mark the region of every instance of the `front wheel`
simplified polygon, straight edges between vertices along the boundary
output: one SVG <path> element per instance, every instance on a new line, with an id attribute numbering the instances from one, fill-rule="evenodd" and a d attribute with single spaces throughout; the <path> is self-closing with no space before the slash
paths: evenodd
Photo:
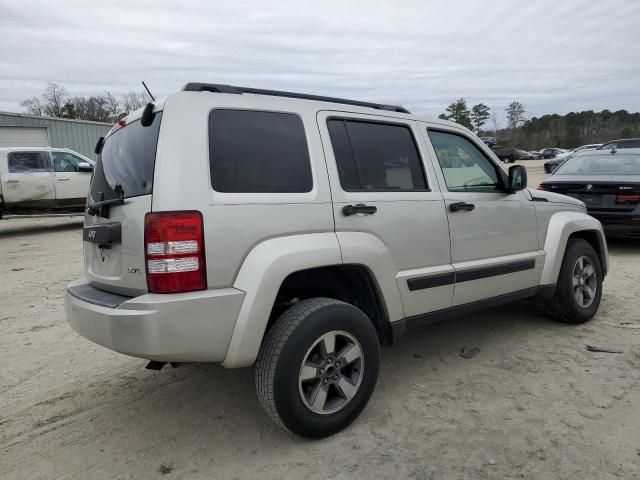
<path id="1" fill-rule="evenodd" d="M 582 239 L 569 239 L 558 279 L 556 292 L 550 303 L 550 311 L 557 320 L 567 323 L 578 324 L 588 321 L 597 313 L 602 295 L 602 282 L 603 278 L 600 260 L 594 248 L 586 241 Z"/>
<path id="2" fill-rule="evenodd" d="M 313 298 L 294 305 L 280 317 L 266 335 L 259 353 L 255 373 L 256 386 L 260 402 L 266 413 L 280 426 L 298 435 L 314 438 L 326 437 L 340 431 L 351 423 L 365 407 L 375 387 L 378 375 L 380 351 L 379 341 L 373 324 L 363 312 L 350 304 L 327 298 Z"/>

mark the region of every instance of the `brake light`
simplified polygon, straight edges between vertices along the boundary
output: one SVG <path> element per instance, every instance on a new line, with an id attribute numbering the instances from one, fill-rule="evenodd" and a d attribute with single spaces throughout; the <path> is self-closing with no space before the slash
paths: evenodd
<path id="1" fill-rule="evenodd" d="M 541 184 L 539 185 L 538 185 L 537 189 L 542 191 L 546 191 L 548 190 L 545 185 Z"/>
<path id="2" fill-rule="evenodd" d="M 616 203 L 636 203 L 640 202 L 640 194 L 620 194 L 616 196 Z"/>
<path id="3" fill-rule="evenodd" d="M 196 211 L 148 212 L 145 217 L 145 254 L 148 290 L 153 293 L 174 293 L 202 290 L 207 289 L 205 261 L 203 219 L 201 213 Z"/>

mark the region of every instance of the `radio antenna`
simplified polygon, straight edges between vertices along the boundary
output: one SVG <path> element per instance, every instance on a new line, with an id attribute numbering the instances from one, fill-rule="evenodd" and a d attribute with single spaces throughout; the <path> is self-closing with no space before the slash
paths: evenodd
<path id="1" fill-rule="evenodd" d="M 153 95 L 152 94 L 144 81 L 142 81 L 142 84 L 144 87 L 149 96 L 151 97 L 152 101 L 155 101 L 155 99 Z"/>

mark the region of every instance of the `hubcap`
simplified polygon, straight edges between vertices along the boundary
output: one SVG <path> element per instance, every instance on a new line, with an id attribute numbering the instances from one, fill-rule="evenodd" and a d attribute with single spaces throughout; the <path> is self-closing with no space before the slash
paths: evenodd
<path id="1" fill-rule="evenodd" d="M 307 351 L 301 366 L 299 376 L 299 391 L 305 406 L 315 413 L 320 414 L 331 414 L 340 410 L 349 403 L 358 391 L 363 377 L 364 366 L 364 359 L 361 346 L 354 336 L 344 331 L 331 331 L 318 338 Z"/>
<path id="2" fill-rule="evenodd" d="M 592 261 L 587 256 L 580 256 L 576 262 L 573 269 L 572 282 L 572 286 L 574 297 L 578 305 L 583 308 L 588 308 L 594 302 L 597 291 L 597 279 L 596 270 Z"/>

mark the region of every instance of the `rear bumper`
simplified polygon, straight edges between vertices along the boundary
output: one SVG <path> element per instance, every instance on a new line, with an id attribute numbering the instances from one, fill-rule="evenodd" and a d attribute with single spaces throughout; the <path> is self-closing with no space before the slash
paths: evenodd
<path id="1" fill-rule="evenodd" d="M 68 284 L 65 304 L 67 320 L 73 329 L 82 336 L 102 346 L 121 353 L 150 360 L 184 362 L 220 362 L 224 360 L 245 293 L 237 289 L 230 288 L 175 294 L 146 294 L 133 298 L 121 297 L 122 303 L 114 296 L 90 286 L 84 278 Z M 92 295 L 91 289 L 96 290 Z"/>
<path id="2" fill-rule="evenodd" d="M 633 219 L 639 217 L 640 215 L 634 212 L 629 214 L 621 215 L 603 215 L 599 213 L 588 212 L 601 222 L 605 233 L 609 237 L 625 237 L 640 238 L 640 221 Z"/>

